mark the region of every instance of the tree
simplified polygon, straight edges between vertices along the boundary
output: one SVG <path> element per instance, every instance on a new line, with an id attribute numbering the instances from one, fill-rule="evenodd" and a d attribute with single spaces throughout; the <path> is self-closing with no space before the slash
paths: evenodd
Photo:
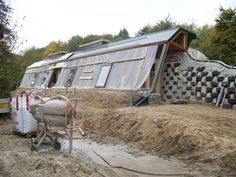
<path id="1" fill-rule="evenodd" d="M 11 47 L 14 41 L 15 37 L 15 33 L 11 28 L 10 26 L 12 9 L 2 0 L 0 0 L 0 97 L 5 97 L 10 96 L 10 92 L 14 82 L 12 79 L 13 76 L 14 78 L 15 72 L 13 72 L 15 68 L 14 68 L 12 60 L 13 56 L 11 53 L 10 47 Z"/>
<path id="2" fill-rule="evenodd" d="M 129 35 L 128 30 L 127 32 L 126 28 L 122 28 L 124 29 L 121 29 L 117 35 L 115 35 L 113 40 L 116 41 L 122 40 L 130 38 Z"/>
<path id="3" fill-rule="evenodd" d="M 67 45 L 66 49 L 67 47 L 67 51 L 71 52 L 76 51 L 79 49 L 79 45 L 83 44 L 83 37 L 82 37 L 78 35 L 76 36 L 70 37 L 72 38 L 68 41 Z"/>
<path id="4" fill-rule="evenodd" d="M 212 39 L 215 34 L 215 30 L 213 26 L 205 25 L 199 27 L 194 23 L 189 24 L 185 23 L 181 24 L 179 24 L 179 26 L 187 30 L 196 34 L 198 38 L 198 40 L 196 40 L 192 41 L 191 46 L 192 47 L 197 49 L 201 51 L 208 57 L 211 59 L 212 59 L 213 48 L 212 47 Z"/>
<path id="5" fill-rule="evenodd" d="M 66 50 L 66 44 L 60 41 L 52 41 L 52 42 L 48 44 L 48 47 L 47 45 L 43 53 L 43 58 L 47 58 L 50 54 L 64 50 Z"/>
<path id="6" fill-rule="evenodd" d="M 83 42 L 83 44 L 89 43 L 97 40 L 101 39 L 101 36 L 99 35 L 86 35 L 88 36 L 84 37 Z"/>
<path id="7" fill-rule="evenodd" d="M 25 51 L 25 52 L 23 56 L 25 61 L 30 64 L 34 63 L 34 62 L 42 60 L 43 56 L 43 51 L 44 53 L 45 48 L 39 48 L 33 47 L 29 49 Z"/>
<path id="8" fill-rule="evenodd" d="M 228 64 L 235 65 L 236 67 L 236 8 L 232 9 L 233 8 L 225 9 L 222 7 L 220 7 L 220 13 L 216 20 L 215 30 L 215 34 L 212 39 L 212 46 L 214 49 L 213 53 L 213 57 L 217 58 L 221 60 L 222 60 Z"/>
<path id="9" fill-rule="evenodd" d="M 168 16 L 161 20 L 157 21 L 158 22 L 154 25 L 147 25 L 140 29 L 136 34 L 136 36 L 144 35 L 147 34 L 156 32 L 161 31 L 163 30 L 172 28 L 177 26 L 175 22 L 171 19 L 169 15 Z"/>

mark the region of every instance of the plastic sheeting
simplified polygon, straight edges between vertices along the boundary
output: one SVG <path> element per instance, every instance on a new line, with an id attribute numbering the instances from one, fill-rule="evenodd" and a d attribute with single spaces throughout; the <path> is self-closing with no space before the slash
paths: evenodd
<path id="1" fill-rule="evenodd" d="M 158 46 L 151 46 L 150 48 L 149 46 L 148 52 L 146 56 L 145 60 L 143 60 L 143 63 L 141 68 L 140 71 L 135 87 L 137 89 L 141 88 L 148 76 L 150 72 L 156 56 L 157 52 Z"/>

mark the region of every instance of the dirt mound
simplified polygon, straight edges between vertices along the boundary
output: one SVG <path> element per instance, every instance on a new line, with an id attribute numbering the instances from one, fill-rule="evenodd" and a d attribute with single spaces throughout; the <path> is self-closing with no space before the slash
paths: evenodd
<path id="1" fill-rule="evenodd" d="M 2 165 L 4 164 L 4 168 L 1 174 L 5 176 L 9 174 L 7 172 L 11 171 L 11 176 L 17 176 L 22 177 L 35 176 L 33 177 L 40 176 L 50 177 L 53 176 L 74 177 L 76 176 L 87 177 L 94 176 L 92 177 L 108 176 L 106 177 L 112 176 L 117 177 L 116 173 L 112 170 L 107 167 L 92 163 L 81 158 L 72 155 L 62 154 L 57 156 L 50 154 L 41 154 L 36 152 L 32 152 L 24 150 L 18 151 L 4 151 L 5 155 L 1 161 L 3 162 Z"/>
<path id="2" fill-rule="evenodd" d="M 40 94 L 44 96 L 64 95 L 70 98 L 75 97 L 79 98 L 78 113 L 78 118 L 84 117 L 83 129 L 87 134 L 92 135 L 99 141 L 106 141 L 106 137 L 112 137 L 120 143 L 127 143 L 133 148 L 145 150 L 163 157 L 168 157 L 173 156 L 185 162 L 193 169 L 198 169 L 203 172 L 204 176 L 219 176 L 236 175 L 235 153 L 236 151 L 236 110 L 232 110 L 218 109 L 208 105 L 191 104 L 183 105 L 165 105 L 137 107 L 130 106 L 130 96 L 129 92 L 123 91 L 101 90 L 71 90 L 66 94 L 64 89 L 60 91 L 50 90 L 45 91 Z M 139 95 L 137 92 L 132 97 L 134 101 Z"/>
<path id="3" fill-rule="evenodd" d="M 131 146 L 157 154 L 160 156 L 173 156 L 180 158 L 188 163 L 199 163 L 218 166 L 219 165 L 225 169 L 230 169 L 230 174 L 234 172 L 235 164 L 233 161 L 236 148 L 235 130 L 236 124 L 235 110 L 222 110 L 206 105 L 188 104 L 190 105 L 172 105 L 150 106 L 141 107 L 137 108 L 133 107 L 120 108 L 92 109 L 87 108 L 86 112 L 91 113 L 86 115 L 84 125 L 85 131 L 95 133 L 100 137 L 105 137 L 107 136 L 117 138 L 130 145 Z M 200 168 L 205 168 L 203 164 Z M 216 174 L 220 172 L 217 170 Z M 222 173 L 226 173 L 224 170 Z"/>
<path id="4" fill-rule="evenodd" d="M 29 139 L 22 135 L 22 136 L 17 135 L 11 132 L 10 124 L 5 124 L 0 126 L 0 164 L 0 177 L 6 177 L 10 176 L 19 177 L 42 177 L 40 176 L 49 177 L 56 177 L 60 176 L 71 177 L 102 177 L 100 176 L 108 177 L 112 176 L 117 177 L 125 176 L 132 177 L 132 175 L 124 173 L 119 174 L 116 170 L 115 172 L 111 167 L 96 164 L 77 155 L 73 155 L 63 154 L 61 152 L 50 149 L 43 150 L 42 152 L 31 152 L 30 149 L 31 144 Z"/>
<path id="5" fill-rule="evenodd" d="M 179 120 L 172 120 L 142 117 L 146 114 L 140 114 L 134 110 L 133 112 L 126 112 L 110 109 L 105 110 L 93 115 L 88 119 L 86 119 L 85 126 L 86 130 L 98 132 L 102 135 L 107 135 L 113 137 L 117 137 L 122 140 L 126 142 L 138 142 L 139 146 L 143 149 L 155 151 L 159 151 L 167 155 L 176 154 L 186 152 L 191 152 L 198 149 L 213 146 L 217 143 L 213 136 L 208 134 L 207 132 L 202 129 L 186 124 L 186 122 Z"/>
<path id="6" fill-rule="evenodd" d="M 61 90 L 55 89 L 49 89 L 41 92 L 38 94 L 44 97 L 52 97 L 58 95 L 63 95 L 69 98 L 78 98 L 79 100 L 79 104 L 87 107 L 108 108 L 113 108 L 129 106 L 131 98 L 134 100 L 138 99 L 142 94 L 138 92 L 134 91 L 130 92 L 131 91 L 120 91 L 99 89 L 88 89 L 84 90 L 80 89 L 75 90 L 73 89 L 66 91 L 65 89 Z M 12 91 L 12 96 L 16 95 L 26 90 L 19 89 L 13 92 Z"/>

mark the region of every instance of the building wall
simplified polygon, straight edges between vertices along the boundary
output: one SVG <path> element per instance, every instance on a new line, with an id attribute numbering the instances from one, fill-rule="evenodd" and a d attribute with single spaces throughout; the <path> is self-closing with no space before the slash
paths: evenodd
<path id="1" fill-rule="evenodd" d="M 224 107 L 230 108 L 232 107 L 236 107 L 236 68 L 228 66 L 221 62 L 215 61 L 199 61 L 193 58 L 187 53 L 179 53 L 167 56 L 162 72 L 161 93 L 163 101 L 178 103 L 178 102 L 201 101 L 216 104 L 217 99 L 223 85 L 225 88 L 226 94 L 224 102 Z"/>

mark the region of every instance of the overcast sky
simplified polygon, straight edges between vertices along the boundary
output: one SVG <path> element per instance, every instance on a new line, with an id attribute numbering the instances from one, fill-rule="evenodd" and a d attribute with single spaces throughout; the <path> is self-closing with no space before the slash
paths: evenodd
<path id="1" fill-rule="evenodd" d="M 72 36 L 77 35 L 85 36 L 89 34 L 105 34 L 103 33 L 117 34 L 119 30 L 125 27 L 132 37 L 142 27 L 148 24 L 154 24 L 159 20 L 170 15 L 172 19 L 178 22 L 185 22 L 189 23 L 194 22 L 198 25 L 210 24 L 214 24 L 214 20 L 217 16 L 219 7 L 222 6 L 225 8 L 232 7 L 236 7 L 236 0 L 6 0 L 10 6 L 14 9 L 14 16 L 13 21 L 17 21 L 18 29 L 19 41 L 23 41 L 27 40 L 17 51 L 24 50 L 33 46 L 38 47 L 44 47 L 53 40 L 58 41 L 58 40 L 65 41 L 69 40 Z"/>

